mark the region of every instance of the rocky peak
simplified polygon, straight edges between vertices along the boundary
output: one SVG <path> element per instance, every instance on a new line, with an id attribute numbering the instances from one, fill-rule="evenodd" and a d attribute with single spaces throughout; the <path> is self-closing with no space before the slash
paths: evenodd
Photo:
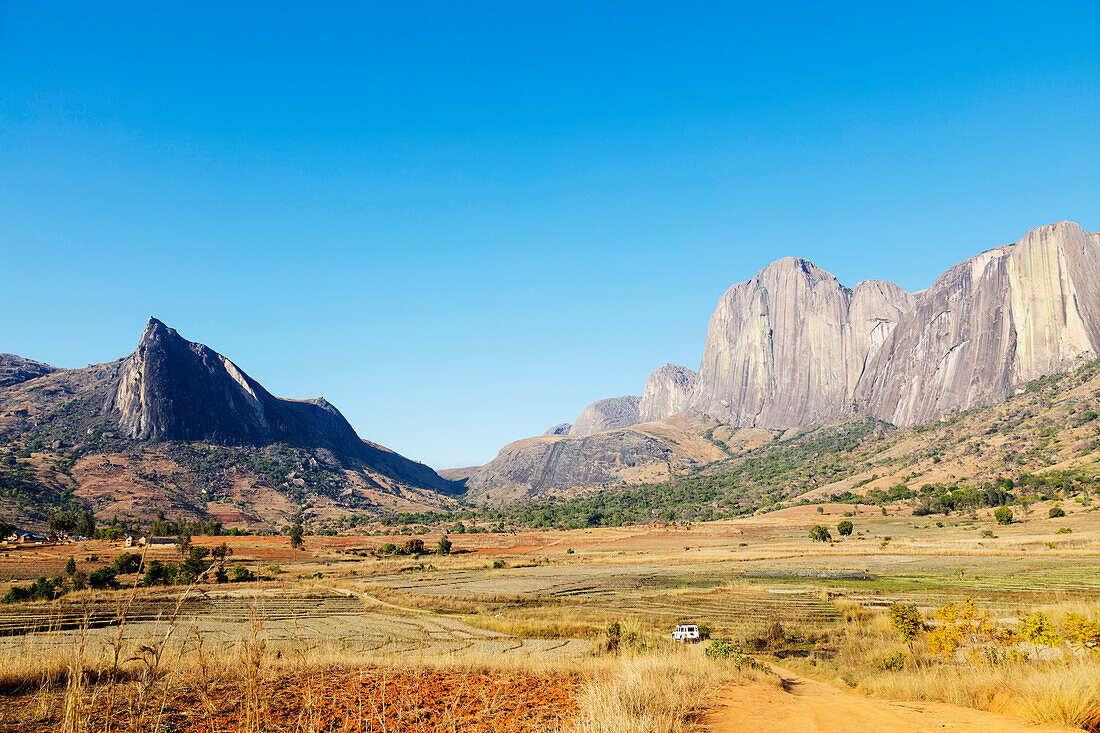
<path id="1" fill-rule="evenodd" d="M 1000 401 L 1016 387 L 1042 375 L 1063 371 L 1100 354 L 1100 241 L 1070 221 L 1031 229 L 1018 243 L 995 248 L 964 261 L 940 276 L 901 320 L 870 366 L 855 395 L 860 408 L 874 416 L 900 426 L 929 421 L 950 413 Z"/>
<path id="2" fill-rule="evenodd" d="M 620 428 L 631 427 L 639 422 L 639 409 L 640 397 L 633 395 L 628 395 L 596 401 L 587 406 L 572 424 L 568 432 L 569 436 L 580 436 L 598 433 Z"/>
<path id="3" fill-rule="evenodd" d="M 912 307 L 912 298 L 896 285 L 872 281 L 849 291 L 832 275 L 802 258 L 787 257 L 771 263 L 750 280 L 732 286 L 721 298 L 710 323 L 692 408 L 733 425 L 784 428 L 831 420 L 851 411 L 851 396 L 873 346 L 878 348 L 901 314 Z"/>
<path id="4" fill-rule="evenodd" d="M 639 422 L 647 422 L 664 418 L 686 410 L 690 404 L 697 380 L 697 374 L 689 368 L 678 365 L 666 364 L 649 374 L 639 406 Z"/>

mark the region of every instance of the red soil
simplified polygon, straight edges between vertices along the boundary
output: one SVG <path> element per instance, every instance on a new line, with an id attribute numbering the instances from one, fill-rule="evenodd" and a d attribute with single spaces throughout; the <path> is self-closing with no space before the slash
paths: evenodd
<path id="1" fill-rule="evenodd" d="M 360 733 L 415 731 L 419 733 L 527 733 L 562 730 L 576 712 L 576 700 L 581 684 L 579 678 L 433 671 L 406 671 L 367 668 L 284 675 L 264 682 L 259 692 L 259 704 L 250 716 L 242 684 L 213 685 L 205 695 L 193 686 L 167 685 L 167 694 L 157 690 L 148 700 L 142 728 L 187 733 L 232 733 L 247 729 L 247 719 L 259 720 L 258 730 L 273 733 L 297 731 Z M 0 697 L 0 729 L 36 733 L 57 730 L 61 722 L 61 702 L 59 693 L 49 719 L 30 719 L 37 707 L 31 703 L 34 696 Z M 134 721 L 130 703 L 137 690 L 115 690 L 111 730 L 129 730 Z M 100 690 L 92 704 L 89 730 L 103 730 L 107 713 L 104 693 Z"/>

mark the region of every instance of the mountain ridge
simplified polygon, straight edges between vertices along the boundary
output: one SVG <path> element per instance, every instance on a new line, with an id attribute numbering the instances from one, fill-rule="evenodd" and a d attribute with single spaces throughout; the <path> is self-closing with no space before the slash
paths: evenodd
<path id="1" fill-rule="evenodd" d="M 945 418 L 957 412 L 998 403 L 1040 375 L 1065 372 L 1100 355 L 1100 232 L 1086 233 L 1077 223 L 1065 221 L 1032 229 L 1016 243 L 989 249 L 950 268 L 925 289 L 913 294 L 886 280 L 868 279 L 846 288 L 837 278 L 806 259 L 787 256 L 769 264 L 750 279 L 733 285 L 721 297 L 709 323 L 701 362 L 688 402 L 667 402 L 731 427 L 784 431 L 841 421 L 863 415 L 903 427 Z M 515 466 L 515 442 L 469 479 L 470 486 L 483 486 L 487 476 L 499 475 L 500 461 L 509 461 L 511 484 L 530 487 L 547 484 L 553 461 L 528 448 L 528 481 Z M 600 461 L 609 462 L 659 462 L 675 452 L 667 445 L 654 446 L 644 457 L 604 439 Z M 669 417 L 643 394 L 635 426 L 645 418 L 660 420 Z M 592 487 L 581 481 L 576 490 Z M 555 443 L 556 454 L 567 449 Z M 632 427 L 621 421 L 615 429 Z"/>
<path id="2" fill-rule="evenodd" d="M 0 445 L 35 447 L 52 461 L 70 465 L 69 473 L 43 470 L 38 477 L 57 501 L 78 501 L 142 516 L 169 508 L 201 517 L 215 505 L 224 515 L 264 515 L 264 507 L 245 510 L 257 490 L 285 516 L 324 504 L 326 511 L 369 511 L 391 504 L 428 507 L 452 504 L 457 487 L 428 467 L 370 441 L 362 440 L 336 407 L 321 398 L 298 400 L 276 398 L 227 358 L 205 345 L 187 340 L 155 318 L 150 319 L 134 352 L 116 361 L 79 369 L 58 369 L 13 356 L 0 361 L 0 375 L 12 375 L 0 390 Z M 219 456 L 221 476 L 204 475 L 211 456 Z M 170 475 L 184 477 L 171 482 L 144 478 Z M 101 465 L 121 467 L 102 474 Z M 204 446 L 198 452 L 187 446 Z"/>

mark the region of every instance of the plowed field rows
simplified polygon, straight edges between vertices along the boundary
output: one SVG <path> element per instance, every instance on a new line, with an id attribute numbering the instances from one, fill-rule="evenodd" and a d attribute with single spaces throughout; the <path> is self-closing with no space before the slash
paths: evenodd
<path id="1" fill-rule="evenodd" d="M 241 683 L 217 685 L 203 692 L 191 686 L 171 686 L 163 700 L 155 699 L 143 709 L 128 706 L 132 691 L 125 688 L 116 691 L 110 717 L 115 730 L 150 729 L 180 733 L 229 733 L 242 730 L 249 718 L 260 721 L 258 729 L 272 733 L 304 731 L 354 733 L 413 731 L 420 733 L 527 733 L 560 731 L 574 715 L 581 682 L 576 677 L 407 670 L 399 671 L 364 668 L 282 676 L 262 681 L 263 694 L 250 710 L 245 689 Z M 44 712 L 39 702 L 28 696 L 0 698 L 0 730 L 27 733 L 54 733 L 61 723 L 60 699 Z M 105 697 L 101 694 L 86 713 L 92 730 L 103 730 L 108 714 Z"/>

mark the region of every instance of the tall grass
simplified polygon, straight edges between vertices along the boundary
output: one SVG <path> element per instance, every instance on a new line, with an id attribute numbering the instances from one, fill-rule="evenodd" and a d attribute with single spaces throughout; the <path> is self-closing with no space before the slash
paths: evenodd
<path id="1" fill-rule="evenodd" d="M 790 659 L 782 663 L 799 671 L 886 698 L 943 702 L 978 709 L 1015 713 L 1032 722 L 1072 725 L 1100 731 L 1100 655 L 1065 646 L 1045 655 L 1042 660 L 992 661 L 978 656 L 968 659 L 961 654 L 955 662 L 944 663 L 933 657 L 919 640 L 912 652 L 901 642 L 885 613 L 869 611 L 849 602 L 837 602 L 843 618 L 829 634 L 835 649 L 831 654 L 802 660 Z M 1100 618 L 1100 603 L 1077 601 L 1043 607 L 1053 619 L 1072 612 L 1093 619 Z M 884 668 L 883 661 L 896 653 L 908 661 L 903 669 Z"/>
<path id="2" fill-rule="evenodd" d="M 762 673 L 746 669 L 741 671 L 706 658 L 690 649 L 674 649 L 624 657 L 592 677 L 580 699 L 580 711 L 570 733 L 683 733 L 700 729 L 702 713 L 710 709 L 719 688 L 736 676 L 747 675 L 759 680 L 777 681 Z"/>
<path id="3" fill-rule="evenodd" d="M 473 645 L 455 652 L 349 652 L 337 645 L 310 644 L 297 637 L 277 646 L 266 643 L 263 607 L 255 604 L 236 644 L 209 644 L 197 626 L 185 633 L 177 627 L 176 613 L 156 624 L 127 625 L 125 601 L 119 604 L 119 626 L 100 636 L 98 645 L 88 643 L 87 630 L 25 637 L 21 651 L 0 661 L 0 678 L 15 695 L 36 691 L 38 724 L 50 721 L 64 733 L 120 730 L 158 730 L 165 713 L 184 696 L 210 731 L 232 709 L 238 731 L 253 733 L 270 728 L 270 716 L 276 707 L 272 684 L 291 676 L 301 682 L 292 686 L 301 729 L 307 730 L 323 705 L 327 672 L 374 669 L 373 684 L 386 688 L 382 703 L 413 694 L 393 682 L 399 675 L 444 672 L 473 677 L 483 674 L 570 678 L 581 691 L 572 733 L 690 731 L 720 685 L 737 674 L 735 669 L 704 657 L 700 647 L 661 646 L 648 639 L 619 653 L 576 656 L 501 654 L 497 649 Z M 456 711 L 440 710 L 440 720 L 458 720 Z M 640 640 L 642 629 L 628 625 L 625 632 Z M 368 696 L 360 700 L 368 707 L 378 701 Z M 498 704 L 487 697 L 487 710 Z"/>
<path id="4" fill-rule="evenodd" d="M 1100 660 L 1090 657 L 1075 657 L 1064 661 L 1033 663 L 943 665 L 886 673 L 864 679 L 859 687 L 873 694 L 897 699 L 940 701 L 980 709 L 1001 707 L 1003 711 L 1017 713 L 1031 722 L 1073 725 L 1091 730 L 1100 730 Z"/>

